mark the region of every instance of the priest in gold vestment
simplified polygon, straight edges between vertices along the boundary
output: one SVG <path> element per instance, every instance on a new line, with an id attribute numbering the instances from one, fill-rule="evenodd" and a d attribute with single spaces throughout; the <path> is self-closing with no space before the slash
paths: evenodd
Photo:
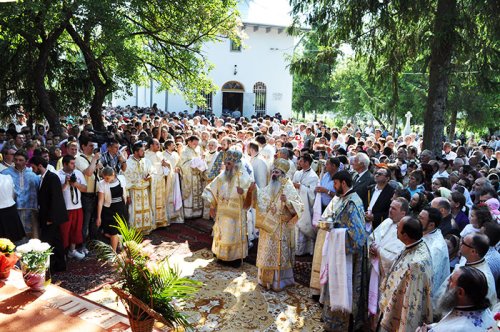
<path id="1" fill-rule="evenodd" d="M 304 209 L 303 204 L 298 193 L 290 179 L 286 175 L 289 169 L 289 162 L 284 159 L 276 159 L 273 164 L 271 181 L 265 188 L 259 189 L 254 183 L 251 187 L 249 194 L 254 196 L 253 205 L 256 210 L 256 218 L 257 224 L 260 229 L 256 265 L 258 269 L 258 283 L 268 289 L 280 291 L 286 287 L 294 285 L 293 268 L 295 252 L 294 229 L 297 221 Z"/>
<path id="2" fill-rule="evenodd" d="M 148 234 L 152 229 L 154 224 L 151 205 L 151 190 L 150 186 L 151 180 L 151 166 L 148 160 L 144 158 L 144 148 L 142 143 L 135 143 L 132 149 L 133 155 L 130 156 L 127 161 L 127 168 L 124 174 L 126 181 L 126 189 L 129 190 L 129 196 L 131 201 L 129 207 L 129 225 L 144 233 Z"/>
<path id="3" fill-rule="evenodd" d="M 422 226 L 417 220 L 411 217 L 403 217 L 397 226 L 397 232 L 398 238 L 406 247 L 393 264 L 380 288 L 380 317 L 377 331 L 415 331 L 420 325 L 431 323 L 433 316 L 431 293 L 432 285 L 432 262 L 430 252 L 426 244 L 422 239 L 423 235 Z"/>
<path id="4" fill-rule="evenodd" d="M 151 203 L 153 212 L 154 224 L 155 228 L 167 226 L 168 225 L 166 211 L 166 206 L 165 202 L 167 194 L 165 182 L 166 178 L 163 167 L 168 166 L 160 150 L 160 142 L 156 139 L 152 139 L 148 144 L 148 149 L 145 153 L 145 158 L 151 163 L 151 195 L 152 201 Z"/>
<path id="5" fill-rule="evenodd" d="M 234 267 L 240 267 L 242 259 L 248 255 L 247 223 L 246 216 L 246 211 L 243 206 L 246 193 L 252 182 L 252 180 L 248 173 L 241 169 L 241 164 L 242 152 L 235 150 L 228 150 L 226 154 L 224 162 L 225 170 L 219 175 L 207 186 L 203 192 L 203 197 L 210 205 L 210 215 L 215 221 L 213 228 L 213 237 L 212 250 L 219 261 L 226 262 Z"/>
<path id="6" fill-rule="evenodd" d="M 183 149 L 178 166 L 180 168 L 182 177 L 181 184 L 183 203 L 184 215 L 185 219 L 193 219 L 202 217 L 203 211 L 203 201 L 202 196 L 203 188 L 202 177 L 204 169 L 200 169 L 200 163 L 202 163 L 202 157 L 201 150 L 198 146 L 199 140 L 198 136 L 190 136 L 187 140 L 187 146 Z"/>

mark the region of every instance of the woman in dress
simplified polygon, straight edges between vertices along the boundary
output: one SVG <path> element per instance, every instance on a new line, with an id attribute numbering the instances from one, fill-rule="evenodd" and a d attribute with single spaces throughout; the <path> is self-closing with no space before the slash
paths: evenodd
<path id="1" fill-rule="evenodd" d="M 17 244 L 21 240 L 26 236 L 21 220 L 18 213 L 14 199 L 14 184 L 12 178 L 8 175 L 0 174 L 0 238 L 6 238 Z"/>
<path id="2" fill-rule="evenodd" d="M 116 214 L 126 221 L 126 205 L 127 195 L 125 177 L 121 175 L 116 176 L 114 168 L 109 167 L 105 167 L 101 174 L 103 179 L 99 183 L 97 214 L 96 225 L 102 229 L 104 235 L 110 239 L 110 243 L 113 250 L 116 251 L 119 239 L 118 237 L 117 222 L 115 219 Z"/>

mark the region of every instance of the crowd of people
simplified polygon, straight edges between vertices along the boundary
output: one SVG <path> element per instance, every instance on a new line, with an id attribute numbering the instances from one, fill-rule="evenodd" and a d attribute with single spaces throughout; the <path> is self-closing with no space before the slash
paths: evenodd
<path id="1" fill-rule="evenodd" d="M 107 132 L 94 131 L 89 117 L 62 119 L 62 133 L 56 134 L 44 124 L 27 126 L 24 114 L 19 114 L 17 121 L 0 130 L 0 237 L 6 237 L 19 244 L 30 238 L 39 238 L 51 244 L 55 251 L 50 263 L 53 272 L 66 270 L 66 259 L 81 259 L 90 254 L 90 240 L 105 237 L 115 251 L 120 249 L 115 216 L 119 216 L 135 228 L 146 234 L 158 228 L 199 218 L 214 220 L 212 252 L 219 263 L 231 268 L 238 268 L 252 246 L 258 242 L 257 254 L 258 282 L 262 287 L 278 291 L 294 285 L 293 267 L 296 256 L 312 255 L 311 291 L 323 307 L 322 319 L 325 331 L 352 331 L 369 329 L 380 331 L 473 331 L 498 330 L 492 314 L 500 292 L 500 213 L 499 208 L 500 136 L 480 140 L 462 135 L 450 142 L 444 142 L 440 155 L 422 149 L 422 139 L 415 133 L 395 136 L 383 129 L 368 125 L 363 128 L 350 124 L 334 129 L 321 121 L 306 123 L 267 116 L 262 118 L 220 118 L 197 113 L 163 113 L 156 109 L 128 107 L 102 110 Z"/>

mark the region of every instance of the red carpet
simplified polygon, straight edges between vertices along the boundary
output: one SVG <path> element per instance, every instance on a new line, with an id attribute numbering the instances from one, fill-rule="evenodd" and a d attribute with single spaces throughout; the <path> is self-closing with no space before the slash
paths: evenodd
<path id="1" fill-rule="evenodd" d="M 54 274 L 52 277 L 52 282 L 77 294 L 85 294 L 101 287 L 106 284 L 113 282 L 115 278 L 110 268 L 97 261 L 96 257 L 88 257 L 81 261 L 68 260 L 68 267 L 67 271 Z M 165 242 L 171 242 L 179 244 L 187 243 L 191 252 L 195 252 L 201 249 L 210 249 L 212 242 L 211 234 L 212 230 L 213 222 L 203 219 L 187 220 L 184 224 L 173 224 L 167 227 L 158 229 L 145 237 L 146 240 L 151 240 L 152 245 L 159 245 Z M 309 285 L 312 262 L 312 256 L 296 257 L 296 263 L 294 268 L 295 280 L 305 286 Z M 255 266 L 258 244 L 258 240 L 254 240 L 254 246 L 249 250 L 249 254 L 245 261 Z"/>

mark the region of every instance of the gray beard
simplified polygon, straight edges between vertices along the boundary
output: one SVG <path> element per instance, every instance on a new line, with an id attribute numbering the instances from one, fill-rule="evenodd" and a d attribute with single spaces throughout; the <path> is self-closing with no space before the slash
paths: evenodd
<path id="1" fill-rule="evenodd" d="M 230 170 L 232 171 L 224 170 L 224 179 L 228 182 L 229 182 L 233 179 L 234 175 L 234 169 Z"/>
<path id="2" fill-rule="evenodd" d="M 277 195 L 282 185 L 280 181 L 280 178 L 282 177 L 277 177 L 275 178 L 273 177 L 270 184 L 271 194 L 272 196 Z"/>
<path id="3" fill-rule="evenodd" d="M 457 292 L 458 292 L 457 288 L 450 289 L 448 288 L 446 292 L 439 298 L 438 303 L 438 307 L 441 312 L 446 313 L 447 313 L 453 309 L 457 304 Z"/>

